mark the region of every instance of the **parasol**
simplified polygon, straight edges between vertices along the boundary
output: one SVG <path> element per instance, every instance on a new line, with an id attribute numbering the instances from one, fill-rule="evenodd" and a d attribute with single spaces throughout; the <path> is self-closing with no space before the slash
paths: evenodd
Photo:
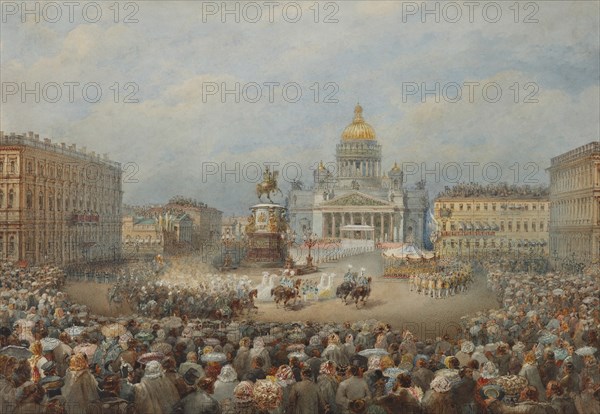
<path id="1" fill-rule="evenodd" d="M 135 335 L 135 338 L 143 342 L 148 342 L 153 340 L 154 338 L 154 336 L 149 332 L 144 331 L 140 331 L 139 333 Z"/>
<path id="2" fill-rule="evenodd" d="M 97 345 L 88 343 L 84 343 L 77 346 L 72 351 L 76 354 L 81 353 L 87 355 L 88 359 L 88 360 L 92 360 L 95 353 L 97 349 Z"/>
<path id="3" fill-rule="evenodd" d="M 528 381 L 525 377 L 516 375 L 504 375 L 506 376 L 501 376 L 496 379 L 496 383 L 501 386 L 503 390 L 509 395 L 519 395 L 522 390 L 528 385 Z"/>
<path id="4" fill-rule="evenodd" d="M 183 322 L 182 322 L 181 318 L 173 316 L 173 317 L 164 318 L 161 322 L 162 326 L 166 329 L 168 330 L 173 329 L 177 329 L 183 326 Z"/>
<path id="5" fill-rule="evenodd" d="M 152 352 L 144 354 L 138 358 L 137 362 L 143 365 L 145 365 L 152 361 L 156 361 L 161 362 L 164 358 L 164 354 L 157 352 Z"/>
<path id="6" fill-rule="evenodd" d="M 212 352 L 207 354 L 203 354 L 201 357 L 201 361 L 206 363 L 209 362 L 224 362 L 228 359 L 227 358 L 225 354 L 221 352 Z"/>
<path id="7" fill-rule="evenodd" d="M 70 335 L 68 336 L 75 337 L 80 336 L 85 330 L 86 328 L 82 326 L 72 326 L 66 329 L 65 328 L 65 332 Z"/>
<path id="8" fill-rule="evenodd" d="M 554 343 L 558 338 L 558 336 L 550 333 L 544 333 L 539 339 L 539 343 L 546 345 L 549 344 Z"/>
<path id="9" fill-rule="evenodd" d="M 386 350 L 379 348 L 373 348 L 369 349 L 366 349 L 358 352 L 358 354 L 365 357 L 376 356 L 388 355 L 389 354 Z"/>
<path id="10" fill-rule="evenodd" d="M 19 359 L 28 359 L 33 353 L 27 348 L 10 345 L 0 349 L 0 355 L 4 355 L 12 357 Z"/>
<path id="11" fill-rule="evenodd" d="M 40 341 L 44 352 L 54 350 L 60 343 L 59 339 L 49 337 L 45 337 Z"/>
<path id="12" fill-rule="evenodd" d="M 172 351 L 172 347 L 169 343 L 163 342 L 156 342 L 150 346 L 150 351 L 160 353 L 165 355 L 171 353 Z"/>
<path id="13" fill-rule="evenodd" d="M 581 356 L 589 356 L 593 355 L 597 352 L 597 348 L 589 346 L 585 346 L 587 347 L 583 347 L 576 350 L 575 353 Z"/>
<path id="14" fill-rule="evenodd" d="M 103 326 L 101 329 L 102 334 L 106 337 L 109 338 L 120 337 L 118 336 L 124 335 L 127 330 L 123 325 L 117 323 L 113 323 L 113 324 Z"/>

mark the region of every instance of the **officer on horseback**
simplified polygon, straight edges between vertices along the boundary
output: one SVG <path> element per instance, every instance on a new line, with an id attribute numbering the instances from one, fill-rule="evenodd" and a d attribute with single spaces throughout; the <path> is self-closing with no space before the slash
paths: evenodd
<path id="1" fill-rule="evenodd" d="M 355 275 L 352 271 L 352 265 L 348 265 L 348 271 L 345 273 L 344 278 L 344 282 L 347 282 L 353 284 L 353 285 L 356 284 L 356 280 Z"/>
<path id="2" fill-rule="evenodd" d="M 357 284 L 360 286 L 367 286 L 369 283 L 367 278 L 365 275 L 365 268 L 361 268 L 361 274 L 357 281 Z"/>

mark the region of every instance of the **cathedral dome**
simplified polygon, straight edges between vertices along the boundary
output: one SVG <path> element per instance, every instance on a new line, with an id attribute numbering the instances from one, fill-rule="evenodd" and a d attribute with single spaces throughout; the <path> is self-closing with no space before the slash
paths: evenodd
<path id="1" fill-rule="evenodd" d="M 355 115 L 352 123 L 345 128 L 342 134 L 342 139 L 346 141 L 363 140 L 376 140 L 375 132 L 372 126 L 365 122 L 362 116 L 362 112 L 363 110 L 361 106 L 357 104 L 354 111 Z"/>

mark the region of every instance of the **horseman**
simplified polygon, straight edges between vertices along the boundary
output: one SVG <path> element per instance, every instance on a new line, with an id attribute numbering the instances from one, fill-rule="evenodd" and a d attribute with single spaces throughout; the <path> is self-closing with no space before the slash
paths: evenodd
<path id="1" fill-rule="evenodd" d="M 357 284 L 356 283 L 356 277 L 354 273 L 352 271 L 352 265 L 348 265 L 348 269 L 344 276 L 344 282 L 347 282 L 352 284 L 353 285 Z"/>
<path id="2" fill-rule="evenodd" d="M 358 277 L 357 284 L 360 286 L 368 286 L 369 284 L 368 278 L 364 275 L 364 269 L 362 269 L 360 277 Z"/>

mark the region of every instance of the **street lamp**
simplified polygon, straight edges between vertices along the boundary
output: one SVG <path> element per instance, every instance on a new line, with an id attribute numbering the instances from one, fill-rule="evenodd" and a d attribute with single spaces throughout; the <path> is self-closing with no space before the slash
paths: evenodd
<path id="1" fill-rule="evenodd" d="M 306 261 L 306 267 L 308 268 L 312 268 L 313 264 L 312 263 L 313 259 L 311 255 L 311 250 L 317 243 L 318 242 L 317 235 L 308 231 L 304 234 L 303 240 L 304 244 L 308 249 L 308 255 Z"/>
<path id="2" fill-rule="evenodd" d="M 281 238 L 287 247 L 286 251 L 285 266 L 286 269 L 293 269 L 294 263 L 291 253 L 291 249 L 295 242 L 297 235 L 295 231 L 292 233 L 288 228 L 287 232 L 281 232 Z"/>
<path id="3" fill-rule="evenodd" d="M 235 238 L 231 234 L 228 227 L 225 234 L 221 236 L 221 243 L 225 250 L 225 253 L 223 258 L 223 262 L 221 270 L 228 270 L 232 268 L 232 261 L 230 253 L 230 247 L 235 243 Z"/>

